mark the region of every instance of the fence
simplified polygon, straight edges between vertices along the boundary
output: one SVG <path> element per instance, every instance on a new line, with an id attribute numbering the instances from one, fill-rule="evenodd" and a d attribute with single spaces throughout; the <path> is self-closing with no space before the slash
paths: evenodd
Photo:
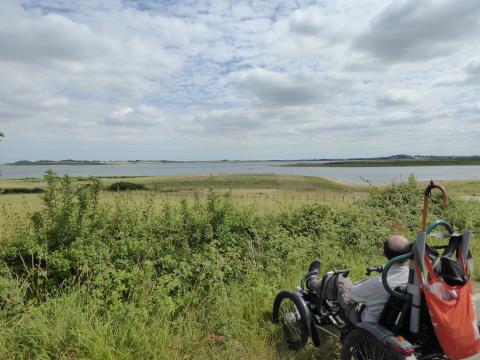
<path id="1" fill-rule="evenodd" d="M 282 192 L 276 191 L 271 193 L 257 192 L 240 192 L 236 191 L 224 192 L 217 191 L 222 196 L 226 196 L 243 201 L 251 201 L 256 202 L 267 201 L 289 201 L 313 203 L 328 202 L 354 202 L 364 197 L 361 193 L 356 193 L 311 192 L 307 193 L 297 192 Z M 118 195 L 125 194 L 129 194 L 137 196 L 154 196 L 155 198 L 172 199 L 190 199 L 195 197 L 206 198 L 209 192 L 203 191 L 160 191 L 158 190 L 144 191 L 133 190 L 124 192 L 107 192 L 105 193 Z"/>

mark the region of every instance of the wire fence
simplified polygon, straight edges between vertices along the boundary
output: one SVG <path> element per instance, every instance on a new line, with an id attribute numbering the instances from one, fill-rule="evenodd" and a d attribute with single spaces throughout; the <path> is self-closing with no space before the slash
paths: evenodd
<path id="1" fill-rule="evenodd" d="M 244 201 L 255 201 L 259 202 L 264 201 L 289 201 L 314 203 L 327 202 L 354 202 L 365 197 L 360 193 L 346 193 L 312 192 L 307 193 L 297 192 L 280 192 L 278 191 L 270 193 L 260 192 L 241 192 L 231 191 L 229 192 L 217 192 L 217 194 L 234 199 Z M 118 195 L 127 194 L 138 196 L 154 196 L 155 198 L 172 199 L 191 199 L 195 197 L 204 198 L 208 197 L 208 192 L 204 191 L 194 192 L 196 191 L 156 191 L 130 190 L 132 191 L 112 192 L 105 193 Z"/>

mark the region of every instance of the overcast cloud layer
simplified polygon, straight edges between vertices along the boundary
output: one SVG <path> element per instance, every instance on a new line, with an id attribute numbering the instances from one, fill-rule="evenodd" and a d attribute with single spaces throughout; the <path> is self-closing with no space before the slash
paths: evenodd
<path id="1" fill-rule="evenodd" d="M 480 154 L 480 2 L 476 0 L 419 0 L 309 1 L 180 1 L 119 1 L 69 0 L 15 1 L 7 0 L 0 2 L 0 129 L 6 136 L 0 147 L 0 162 L 28 159 L 158 159 L 181 160 L 248 159 L 282 159 L 369 156 L 397 154 Z"/>

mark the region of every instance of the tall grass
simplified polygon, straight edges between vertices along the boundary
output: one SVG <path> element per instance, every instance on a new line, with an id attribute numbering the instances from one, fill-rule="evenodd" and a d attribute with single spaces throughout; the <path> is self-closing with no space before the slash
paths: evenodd
<path id="1" fill-rule="evenodd" d="M 151 199 L 139 204 L 126 195 L 106 204 L 98 197 L 103 184 L 93 178 L 78 189 L 69 178 L 49 173 L 45 177 L 47 185 L 42 209 L 32 214 L 28 222 L 17 222 L 1 230 L 8 235 L 0 253 L 0 358 L 29 359 L 223 359 L 334 358 L 339 345 L 325 337 L 321 351 L 308 346 L 302 353 L 291 353 L 283 347 L 279 331 L 270 323 L 272 299 L 281 288 L 293 288 L 312 259 L 321 258 L 323 269 L 350 266 L 355 278 L 361 278 L 366 265 L 380 263 L 382 240 L 391 233 L 400 233 L 412 238 L 420 225 L 421 190 L 412 177 L 408 182 L 373 191 L 366 200 L 361 200 L 348 207 L 329 205 L 309 205 L 272 214 L 258 213 L 255 208 L 236 205 L 230 198 L 210 190 L 207 198 L 173 205 L 166 203 L 158 210 Z M 458 229 L 467 227 L 478 233 L 480 226 L 480 205 L 454 199 L 446 208 L 435 198 L 434 214 L 449 221 Z"/>

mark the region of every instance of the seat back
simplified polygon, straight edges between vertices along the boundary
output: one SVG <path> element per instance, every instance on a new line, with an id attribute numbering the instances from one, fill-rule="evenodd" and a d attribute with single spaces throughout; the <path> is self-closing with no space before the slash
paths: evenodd
<path id="1" fill-rule="evenodd" d="M 404 301 L 392 295 L 390 295 L 381 313 L 378 323 L 391 331 L 396 335 L 400 333 L 404 333 L 408 328 L 409 324 L 408 323 L 410 311 L 410 304 L 408 301 Z M 393 290 L 406 294 L 407 286 L 398 286 Z"/>

